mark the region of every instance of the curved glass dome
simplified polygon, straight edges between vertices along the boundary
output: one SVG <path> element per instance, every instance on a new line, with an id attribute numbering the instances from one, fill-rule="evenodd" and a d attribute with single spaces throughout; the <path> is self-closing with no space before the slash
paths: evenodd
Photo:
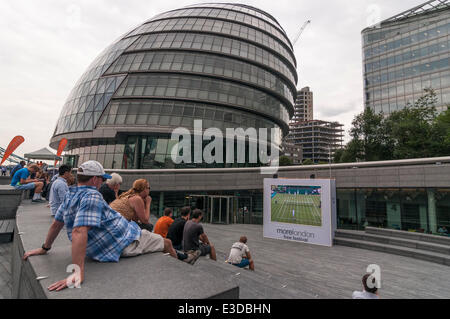
<path id="1" fill-rule="evenodd" d="M 279 23 L 270 15 L 256 8 L 239 4 L 207 4 L 189 6 L 157 15 L 123 36 L 104 50 L 88 68 L 69 95 L 58 120 L 50 145 L 55 148 L 63 136 L 69 140 L 67 149 L 82 160 L 87 158 L 101 160 L 100 152 L 104 150 L 106 157 L 108 144 L 120 141 L 124 146 L 114 150 L 114 154 L 125 151 L 128 139 L 141 137 L 164 138 L 174 129 L 181 126 L 192 130 L 196 119 L 203 120 L 205 130 L 209 127 L 225 128 L 278 128 L 285 136 L 288 132 L 288 122 L 292 116 L 297 83 L 296 62 L 291 43 Z M 116 159 L 112 165 L 121 168 L 144 168 L 142 164 L 136 163 L 124 165 L 124 159 Z M 161 152 L 169 152 L 169 142 L 166 145 Z"/>

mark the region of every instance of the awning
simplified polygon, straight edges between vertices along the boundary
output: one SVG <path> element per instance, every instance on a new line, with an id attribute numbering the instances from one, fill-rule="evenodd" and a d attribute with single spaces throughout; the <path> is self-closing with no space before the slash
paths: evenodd
<path id="1" fill-rule="evenodd" d="M 63 159 L 62 158 L 57 156 L 49 150 L 47 148 L 43 148 L 41 149 L 31 153 L 24 154 L 24 157 L 28 159 L 45 160 L 56 160 L 60 161 Z"/>

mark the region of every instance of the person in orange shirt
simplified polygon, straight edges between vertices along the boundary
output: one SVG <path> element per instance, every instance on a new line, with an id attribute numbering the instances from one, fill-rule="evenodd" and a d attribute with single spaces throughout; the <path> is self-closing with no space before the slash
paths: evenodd
<path id="1" fill-rule="evenodd" d="M 172 219 L 173 213 L 172 209 L 170 208 L 165 208 L 164 212 L 164 216 L 158 219 L 158 220 L 155 225 L 154 232 L 155 233 L 160 235 L 164 238 L 168 237 L 167 236 L 168 230 L 174 220 Z"/>

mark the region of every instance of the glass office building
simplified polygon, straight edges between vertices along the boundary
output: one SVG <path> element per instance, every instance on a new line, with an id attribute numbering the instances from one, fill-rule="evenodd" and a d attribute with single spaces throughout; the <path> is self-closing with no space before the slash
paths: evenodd
<path id="1" fill-rule="evenodd" d="M 200 165 L 173 164 L 171 157 L 172 148 L 178 143 L 170 140 L 171 131 L 180 126 L 193 132 L 195 120 L 202 120 L 203 129 L 214 127 L 223 131 L 227 128 L 276 128 L 279 138 L 270 141 L 279 147 L 282 137 L 288 133 L 288 121 L 293 115 L 297 81 L 296 62 L 291 43 L 282 27 L 270 14 L 250 6 L 238 4 L 211 4 L 205 3 L 174 10 L 157 15 L 123 36 L 103 51 L 90 66 L 75 86 L 65 104 L 58 120 L 50 145 L 56 149 L 61 138 L 67 138 L 69 142 L 66 151 L 68 162 L 74 166 L 86 160 L 96 160 L 104 164 L 105 168 L 143 169 L 160 168 L 205 167 Z"/>
<path id="2" fill-rule="evenodd" d="M 444 111 L 445 105 L 450 104 L 450 49 L 450 0 L 433 0 L 423 4 L 386 20 L 377 25 L 368 28 L 362 31 L 364 80 L 364 95 L 365 107 L 369 107 L 377 113 L 389 114 L 395 111 L 403 109 L 407 104 L 415 101 L 424 94 L 424 89 L 429 88 L 434 89 L 437 95 L 437 111 Z"/>

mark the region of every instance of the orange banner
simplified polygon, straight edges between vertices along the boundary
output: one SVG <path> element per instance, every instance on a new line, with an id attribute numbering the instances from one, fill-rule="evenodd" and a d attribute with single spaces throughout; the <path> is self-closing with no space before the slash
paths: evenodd
<path id="1" fill-rule="evenodd" d="M 60 142 L 58 148 L 57 155 L 58 157 L 61 156 L 62 153 L 68 142 L 69 141 L 65 138 L 63 138 Z M 59 160 L 55 160 L 54 166 L 56 166 L 56 165 L 58 161 Z"/>
<path id="2" fill-rule="evenodd" d="M 24 138 L 21 136 L 17 136 L 12 139 L 12 140 L 5 151 L 4 155 L 0 164 L 1 166 L 8 158 L 18 147 L 18 146 L 24 142 Z"/>

